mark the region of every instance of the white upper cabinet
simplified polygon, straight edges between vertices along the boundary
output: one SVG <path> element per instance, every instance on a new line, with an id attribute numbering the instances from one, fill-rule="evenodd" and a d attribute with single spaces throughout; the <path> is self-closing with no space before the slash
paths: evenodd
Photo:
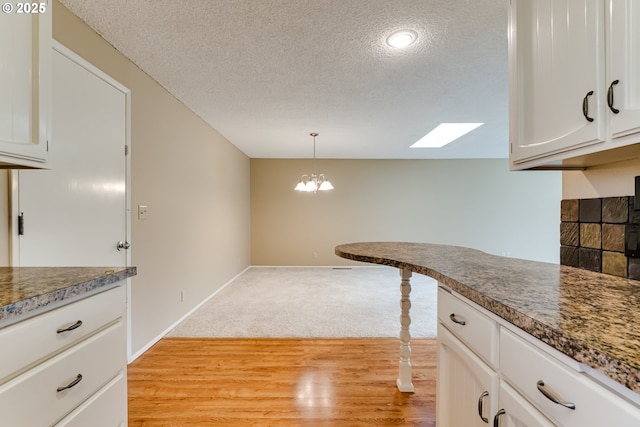
<path id="1" fill-rule="evenodd" d="M 0 167 L 46 168 L 47 148 L 51 127 L 51 56 L 52 18 L 51 3 L 46 0 L 39 3 L 5 3 L 0 18 Z"/>
<path id="2" fill-rule="evenodd" d="M 580 147 L 604 142 L 605 132 L 601 118 L 603 111 L 602 94 L 604 68 L 601 64 L 602 15 L 599 8 L 600 0 L 511 0 L 509 26 L 510 125 L 511 161 L 516 166 L 523 162 Z"/>
<path id="3" fill-rule="evenodd" d="M 509 23 L 510 158 L 512 170 L 544 166 L 585 166 L 623 159 L 630 156 L 640 156 L 640 150 L 619 152 L 619 158 L 611 151 L 604 155 L 605 151 L 640 142 L 640 8 L 635 0 L 510 0 Z"/>
<path id="4" fill-rule="evenodd" d="M 640 138 L 636 135 L 640 134 L 640 4 L 635 0 L 609 0 L 607 10 L 608 14 L 606 24 L 608 38 L 607 49 L 607 83 L 608 87 L 607 98 L 609 113 L 611 120 L 611 135 L 614 142 L 620 138 L 635 136 L 636 143 Z"/>

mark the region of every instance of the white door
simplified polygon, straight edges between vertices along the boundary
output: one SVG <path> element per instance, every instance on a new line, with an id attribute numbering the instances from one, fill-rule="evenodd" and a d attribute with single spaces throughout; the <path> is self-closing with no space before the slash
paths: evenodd
<path id="1" fill-rule="evenodd" d="M 127 250 L 117 250 L 117 243 L 127 241 L 128 229 L 127 162 L 125 150 L 128 140 L 128 97 L 126 89 L 60 45 L 56 45 L 53 54 L 53 96 L 52 141 L 49 156 L 51 170 L 19 170 L 18 175 L 18 209 L 12 212 L 23 215 L 24 231 L 17 239 L 17 244 L 12 245 L 14 265 L 27 266 L 126 266 L 128 262 Z M 12 236 L 19 233 L 15 229 Z"/>

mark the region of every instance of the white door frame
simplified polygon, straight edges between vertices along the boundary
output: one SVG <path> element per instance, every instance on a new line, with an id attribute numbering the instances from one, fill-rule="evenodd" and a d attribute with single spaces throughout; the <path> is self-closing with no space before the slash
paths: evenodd
<path id="1" fill-rule="evenodd" d="M 126 234 L 125 238 L 127 242 L 131 242 L 131 140 L 131 90 L 87 61 L 59 42 L 52 40 L 52 49 L 63 55 L 67 58 L 96 76 L 124 94 L 126 114 L 125 121 L 125 143 L 129 150 L 125 158 L 125 204 L 126 208 L 125 221 Z M 16 170 L 12 170 L 9 176 L 9 184 L 10 192 L 9 209 L 11 216 L 10 227 L 9 258 L 10 266 L 20 267 L 20 244 L 18 236 L 19 196 L 19 178 Z M 127 358 L 131 361 L 131 278 L 126 279 L 127 309 Z M 131 266 L 131 248 L 126 253 L 126 266 Z M 55 169 L 55 164 L 51 165 Z"/>

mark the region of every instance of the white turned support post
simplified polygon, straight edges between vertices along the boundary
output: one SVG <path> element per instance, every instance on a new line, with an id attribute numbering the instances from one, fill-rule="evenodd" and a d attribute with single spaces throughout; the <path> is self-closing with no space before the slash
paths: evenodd
<path id="1" fill-rule="evenodd" d="M 410 341 L 411 337 L 409 327 L 411 322 L 410 313 L 411 303 L 410 298 L 411 288 L 410 279 L 412 274 L 410 270 L 400 269 L 401 283 L 401 298 L 400 302 L 401 310 L 400 320 L 401 324 L 400 339 L 401 343 L 400 348 L 399 374 L 397 380 L 397 387 L 402 392 L 414 392 L 414 387 L 411 381 L 411 365 L 410 360 L 411 352 Z"/>

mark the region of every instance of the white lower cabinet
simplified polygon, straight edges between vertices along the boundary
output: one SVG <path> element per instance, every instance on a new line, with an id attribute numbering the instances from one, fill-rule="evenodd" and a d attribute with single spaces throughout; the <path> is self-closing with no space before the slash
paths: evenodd
<path id="1" fill-rule="evenodd" d="M 500 332 L 500 371 L 503 377 L 528 400 L 558 425 L 569 427 L 600 426 L 610 425 L 619 427 L 626 426 L 640 426 L 640 409 L 616 395 L 580 372 L 567 366 L 544 351 L 544 343 L 537 347 L 503 327 Z"/>
<path id="2" fill-rule="evenodd" d="M 108 384 L 92 396 L 54 427 L 119 427 L 126 426 L 127 422 L 127 400 L 122 398 L 127 395 L 127 381 L 126 376 L 122 372 Z"/>
<path id="3" fill-rule="evenodd" d="M 479 426 L 508 427 L 542 427 L 551 426 L 574 427 L 608 426 L 625 427 L 640 426 L 640 407 L 580 371 L 578 363 L 464 298 L 441 287 L 438 294 L 438 358 L 437 423 L 439 427 Z M 497 356 L 487 363 L 487 354 L 493 354 L 493 348 L 497 349 Z M 457 319 L 453 328 L 448 319 Z"/>
<path id="4" fill-rule="evenodd" d="M 440 290 L 438 297 L 438 312 L 439 324 L 447 329 L 470 348 L 483 360 L 489 365 L 494 367 L 497 366 L 498 354 L 497 350 L 498 334 L 498 326 L 496 322 L 490 319 L 472 306 L 455 297 L 450 293 Z"/>
<path id="5" fill-rule="evenodd" d="M 437 426 L 485 426 L 488 421 L 496 412 L 497 404 L 498 374 L 482 361 L 457 338 L 441 325 L 438 325 L 438 338 L 439 342 L 438 359 L 439 375 L 437 385 L 437 396 L 438 400 L 437 421 Z"/>
<path id="6" fill-rule="evenodd" d="M 124 426 L 127 422 L 125 297 L 126 293 L 124 285 L 100 293 L 21 322 L 0 329 L 0 347 L 11 351 L 11 356 L 0 382 L 0 412 L 3 426 L 86 426 L 113 427 Z M 16 364 L 17 360 L 23 360 L 23 365 Z"/>
<path id="7" fill-rule="evenodd" d="M 500 385 L 499 396 L 499 409 L 495 414 L 492 420 L 492 425 L 496 427 L 552 427 L 555 425 L 543 415 L 516 391 L 506 383 L 503 380 Z"/>

